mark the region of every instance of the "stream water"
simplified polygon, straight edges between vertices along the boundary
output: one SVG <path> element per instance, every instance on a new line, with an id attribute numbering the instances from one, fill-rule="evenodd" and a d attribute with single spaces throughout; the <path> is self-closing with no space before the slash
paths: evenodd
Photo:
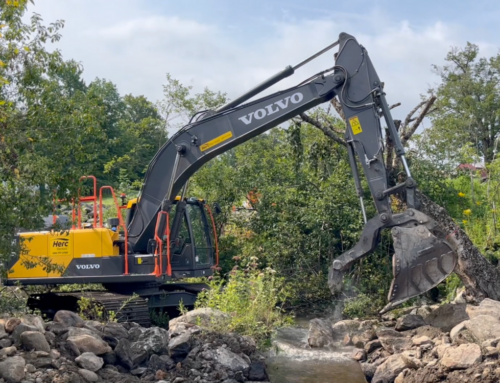
<path id="1" fill-rule="evenodd" d="M 302 322 L 302 327 L 285 328 L 280 330 L 274 343 L 274 349 L 279 349 L 279 351 L 270 353 L 267 361 L 268 367 L 271 383 L 366 383 L 364 375 L 358 363 L 347 357 L 353 349 L 346 347 L 338 349 L 309 349 L 307 346 L 307 338 L 308 330 Z"/>

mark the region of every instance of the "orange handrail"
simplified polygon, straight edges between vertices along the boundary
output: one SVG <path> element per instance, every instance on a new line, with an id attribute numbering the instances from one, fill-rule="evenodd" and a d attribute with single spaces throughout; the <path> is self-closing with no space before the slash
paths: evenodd
<path id="1" fill-rule="evenodd" d="M 205 204 L 205 206 L 211 218 L 213 229 L 215 243 L 216 253 L 216 262 L 215 267 L 217 267 L 219 262 L 219 253 L 218 242 L 218 238 L 216 230 L 215 222 L 211 209 L 208 204 Z"/>
<path id="2" fill-rule="evenodd" d="M 156 263 L 155 268 L 157 278 L 163 274 L 163 268 L 162 247 L 163 241 L 158 235 L 158 229 L 162 214 L 166 216 L 166 226 L 165 233 L 167 237 L 166 240 L 167 254 L 167 275 L 172 276 L 171 260 L 170 247 L 170 234 L 169 213 L 164 211 L 160 211 L 157 216 L 155 231 L 155 240 L 157 244 L 155 251 Z M 160 263 L 158 269 L 158 257 Z"/>
<path id="3" fill-rule="evenodd" d="M 104 228 L 103 221 L 103 200 L 102 195 L 103 190 L 107 189 L 111 191 L 114 202 L 117 209 L 117 213 L 119 221 L 119 226 L 123 228 L 125 239 L 125 270 L 124 275 L 129 275 L 128 254 L 128 234 L 127 229 L 122 216 L 114 190 L 111 186 L 102 186 L 99 190 L 99 214 L 100 222 L 99 227 Z"/>
<path id="4" fill-rule="evenodd" d="M 93 201 L 94 203 L 94 223 L 93 227 L 97 227 L 97 181 L 95 176 L 90 175 L 88 176 L 81 176 L 80 181 L 87 179 L 92 179 L 93 181 L 93 194 L 94 195 L 81 197 L 80 194 L 80 189 L 78 189 L 78 228 L 81 228 L 81 211 L 80 206 L 81 202 Z"/>

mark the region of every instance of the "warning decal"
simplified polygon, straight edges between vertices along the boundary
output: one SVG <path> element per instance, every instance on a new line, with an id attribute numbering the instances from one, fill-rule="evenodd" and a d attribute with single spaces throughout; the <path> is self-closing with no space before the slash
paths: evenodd
<path id="1" fill-rule="evenodd" d="M 353 134 L 354 135 L 356 135 L 362 132 L 362 128 L 358 117 L 356 116 L 349 118 L 349 123 L 350 123 Z"/>
<path id="2" fill-rule="evenodd" d="M 228 131 L 220 136 L 205 143 L 200 146 L 200 149 L 202 152 L 207 150 L 212 147 L 221 143 L 227 140 L 233 136 L 231 131 Z"/>

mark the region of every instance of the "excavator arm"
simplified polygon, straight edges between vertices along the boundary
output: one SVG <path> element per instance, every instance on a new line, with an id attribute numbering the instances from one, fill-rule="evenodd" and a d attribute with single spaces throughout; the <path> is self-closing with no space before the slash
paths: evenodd
<path id="1" fill-rule="evenodd" d="M 366 223 L 359 242 L 351 249 L 336 259 L 331 266 L 329 276 L 329 286 L 333 294 L 340 290 L 344 274 L 353 263 L 373 251 L 379 243 L 381 230 L 391 227 L 394 241 L 393 273 L 394 277 L 389 294 L 389 302 L 384 311 L 434 287 L 453 271 L 457 260 L 456 252 L 446 240 L 445 234 L 435 221 L 418 210 L 419 204 L 415 192 L 416 183 L 412 178 L 404 156 L 404 149 L 393 121 L 380 80 L 365 48 L 359 44 L 353 36 L 341 32 L 338 41 L 292 68 L 287 68 L 237 99 L 214 111 L 208 111 L 173 135 L 156 155 L 149 166 L 135 215 L 128 228 L 129 237 L 135 252 L 147 252 L 149 240 L 155 237 L 155 225 L 158 212 L 169 211 L 176 195 L 199 168 L 218 155 L 258 135 L 299 114 L 336 97 L 342 106 L 347 121 L 346 136 L 349 158 L 357 191 Z M 294 70 L 338 44 L 339 50 L 335 55 L 335 64 L 331 69 L 314 76 L 302 84 L 241 105 L 245 101 L 282 79 L 293 74 Z M 380 120 L 383 116 L 387 130 L 404 167 L 407 176 L 405 182 L 389 188 L 387 174 L 384 164 L 383 137 Z M 378 214 L 367 222 L 363 199 L 363 192 L 358 172 L 358 161 L 361 166 Z M 390 194 L 400 193 L 405 196 L 408 209 L 401 213 L 393 214 L 390 202 Z M 157 228 L 159 236 L 164 232 L 166 223 L 161 221 Z M 171 238 L 175 238 L 178 225 L 173 220 Z M 181 200 L 177 205 L 176 219 L 184 206 Z"/>

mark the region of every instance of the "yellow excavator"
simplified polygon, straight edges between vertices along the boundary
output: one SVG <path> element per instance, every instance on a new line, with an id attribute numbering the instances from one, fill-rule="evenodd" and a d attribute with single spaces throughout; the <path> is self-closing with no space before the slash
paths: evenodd
<path id="1" fill-rule="evenodd" d="M 329 275 L 329 286 L 333 293 L 341 288 L 344 273 L 353 263 L 372 252 L 379 243 L 381 230 L 391 228 L 394 241 L 393 271 L 394 277 L 389 293 L 389 303 L 382 311 L 388 310 L 410 298 L 425 292 L 443 281 L 453 270 L 457 261 L 456 251 L 446 239 L 446 234 L 435 221 L 420 211 L 415 182 L 405 159 L 405 152 L 392 118 L 380 80 L 365 48 L 351 35 L 342 32 L 336 42 L 296 65 L 290 66 L 236 99 L 215 110 L 204 111 L 193 116 L 192 121 L 173 135 L 158 152 L 149 165 L 139 197 L 123 208 L 116 202 L 118 217 L 110 219 L 106 226 L 96 218 L 90 228 L 81 225 L 78 205 L 73 228 L 61 232 L 47 231 L 20 233 L 18 238 L 24 238 L 22 251 L 11 258 L 8 267 L 10 271 L 6 283 L 28 285 L 40 284 L 51 285 L 82 283 L 100 283 L 108 290 L 96 295 L 106 310 L 111 310 L 135 293 L 140 296 L 122 312 L 123 319 L 144 323 L 148 321 L 147 309 L 174 307 L 182 300 L 186 306 L 192 305 L 202 284 L 181 283 L 183 278 L 209 276 L 217 264 L 217 243 L 212 214 L 203 200 L 185 197 L 188 180 L 203 164 L 234 147 L 305 111 L 336 98 L 341 105 L 347 121 L 346 138 L 348 154 L 356 189 L 366 223 L 359 242 L 352 248 L 333 261 Z M 312 76 L 298 85 L 252 101 L 248 100 L 288 76 L 313 59 L 337 46 L 332 67 Z M 380 121 L 382 117 L 406 173 L 403 182 L 389 188 L 384 161 L 383 135 Z M 75 306 L 79 293 L 47 293 L 31 298 L 29 304 L 46 312 Z M 377 214 L 368 220 L 366 216 L 358 167 L 362 167 Z M 98 198 L 96 182 L 93 178 L 94 190 L 92 195 L 80 198 L 78 203 L 89 202 L 94 204 L 94 217 L 104 215 L 96 210 L 102 206 L 102 198 Z M 396 193 L 405 195 L 407 210 L 396 214 L 391 209 L 390 196 Z M 47 260 L 63 267 L 56 269 L 46 268 Z M 35 267 L 27 267 L 35 259 L 39 261 Z"/>

